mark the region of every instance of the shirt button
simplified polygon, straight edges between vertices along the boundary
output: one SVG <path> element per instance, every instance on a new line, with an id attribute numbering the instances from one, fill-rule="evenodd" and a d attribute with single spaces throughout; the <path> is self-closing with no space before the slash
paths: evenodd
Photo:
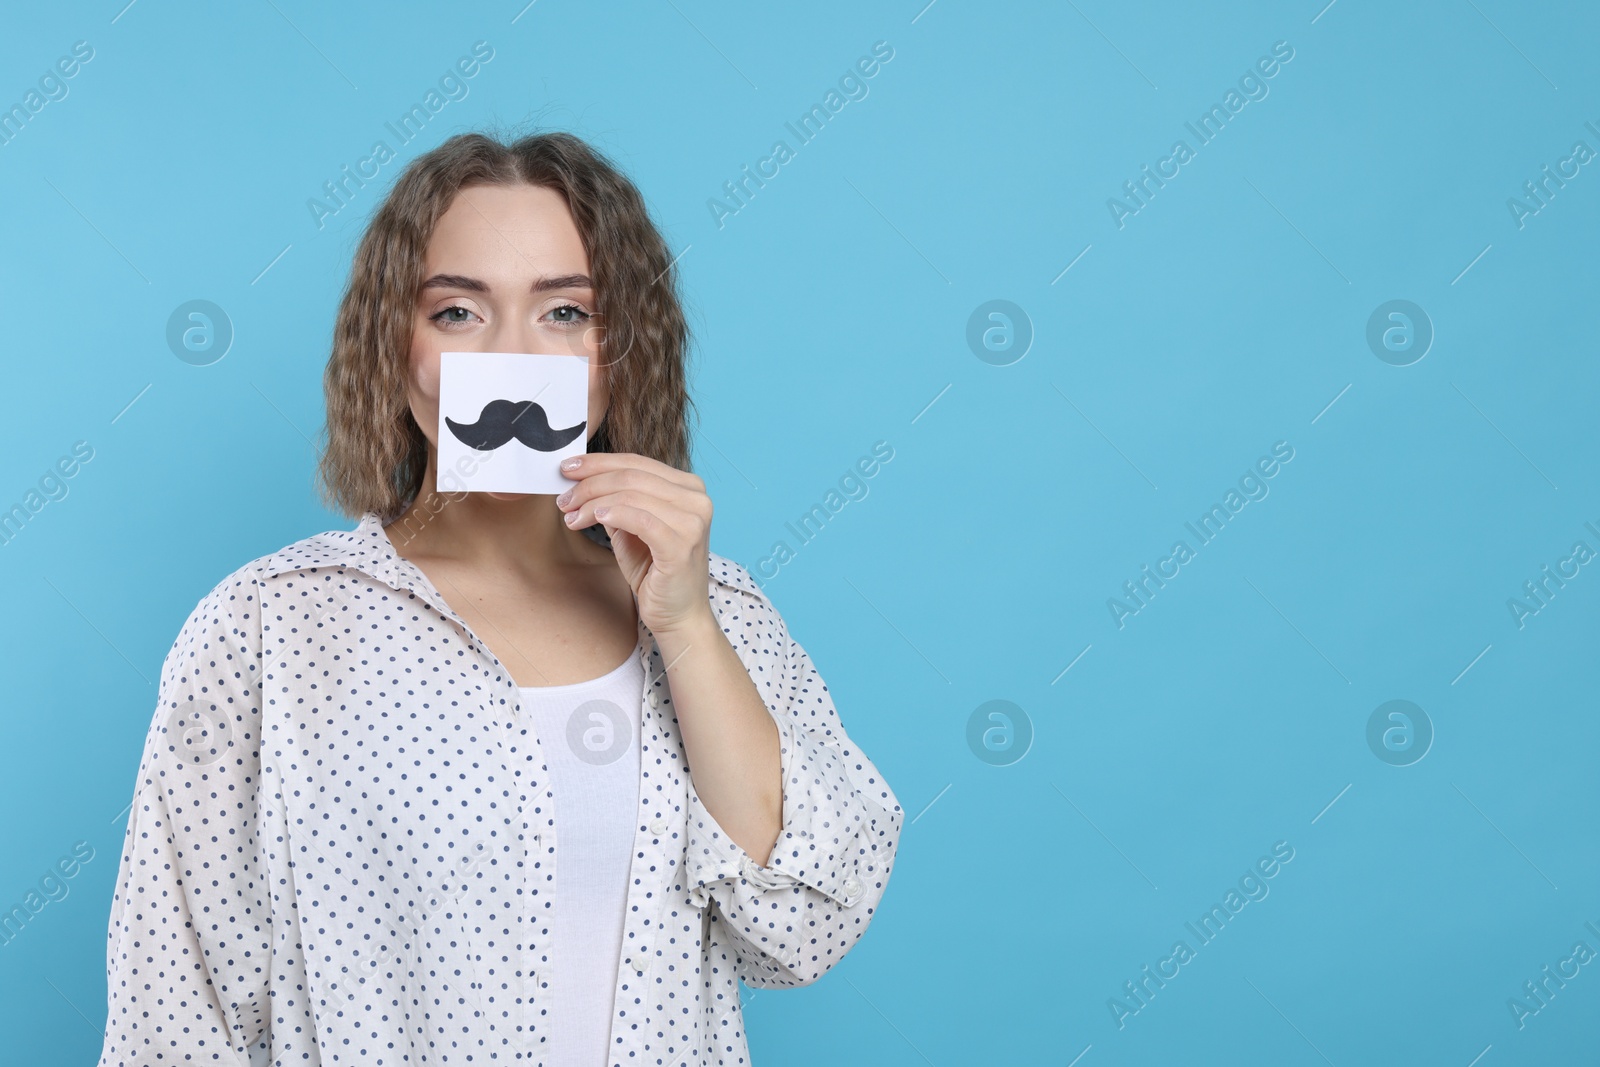
<path id="1" fill-rule="evenodd" d="M 642 954 L 636 954 L 631 964 L 638 974 L 643 975 L 648 968 L 649 960 L 647 956 Z"/>
<path id="2" fill-rule="evenodd" d="M 855 877 L 847 877 L 843 883 L 843 888 L 848 898 L 853 898 L 857 896 L 861 889 L 861 884 Z"/>
<path id="3" fill-rule="evenodd" d="M 663 818 L 655 818 L 650 825 L 650 830 L 652 834 L 659 837 L 667 832 L 667 821 Z"/>
<path id="4" fill-rule="evenodd" d="M 649 703 L 652 708 L 658 708 L 660 703 L 660 698 L 659 694 L 656 690 L 652 689 L 649 695 Z"/>

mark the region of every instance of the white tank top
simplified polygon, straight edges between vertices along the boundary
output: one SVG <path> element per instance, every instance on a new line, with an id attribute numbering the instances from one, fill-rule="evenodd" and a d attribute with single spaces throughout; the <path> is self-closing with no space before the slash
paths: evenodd
<path id="1" fill-rule="evenodd" d="M 553 920 L 551 1043 L 544 1061 L 564 1067 L 601 1067 L 610 1062 L 609 1036 L 623 932 L 640 788 L 640 720 L 645 671 L 637 644 L 623 663 L 599 678 L 563 686 L 520 687 L 522 714 L 530 716 L 550 772 L 558 831 Z"/>

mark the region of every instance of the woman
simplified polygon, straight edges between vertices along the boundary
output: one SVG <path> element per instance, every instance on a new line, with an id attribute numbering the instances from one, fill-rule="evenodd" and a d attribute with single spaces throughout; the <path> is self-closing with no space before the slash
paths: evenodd
<path id="1" fill-rule="evenodd" d="M 747 1063 L 737 983 L 771 989 L 815 982 L 861 937 L 886 888 L 904 815 L 887 783 L 844 732 L 827 686 L 748 571 L 707 548 L 712 505 L 687 463 L 686 330 L 670 255 L 631 182 L 579 138 L 556 132 L 503 145 L 478 133 L 454 137 L 406 168 L 357 250 L 326 374 L 328 441 L 320 470 L 325 497 L 360 524 L 300 540 L 225 577 L 189 616 L 162 668 L 159 705 L 145 747 L 114 896 L 108 953 L 109 1014 L 102 1063 L 401 1064 L 512 1061 L 568 1066 Z M 589 446 L 561 496 L 440 491 L 456 483 L 436 470 L 440 352 L 545 352 L 589 360 Z"/>

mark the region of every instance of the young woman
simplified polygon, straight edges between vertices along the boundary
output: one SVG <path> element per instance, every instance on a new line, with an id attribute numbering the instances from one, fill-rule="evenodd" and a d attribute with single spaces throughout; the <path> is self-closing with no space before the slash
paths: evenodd
<path id="1" fill-rule="evenodd" d="M 408 166 L 358 247 L 325 378 L 329 432 L 320 474 L 326 498 L 360 525 L 315 535 L 248 563 L 222 580 L 189 616 L 165 662 L 125 839 L 108 936 L 109 1009 L 102 1064 L 391 1064 L 519 1062 L 567 1067 L 747 1063 L 737 981 L 768 989 L 815 982 L 862 937 L 889 879 L 904 814 L 888 784 L 844 732 L 830 692 L 768 598 L 742 566 L 708 550 L 712 503 L 688 464 L 687 332 L 670 255 L 632 183 L 579 138 L 556 132 L 503 144 L 477 133 L 454 137 Z M 550 352 L 589 361 L 589 443 L 561 496 L 455 492 L 436 464 L 441 351 Z"/>

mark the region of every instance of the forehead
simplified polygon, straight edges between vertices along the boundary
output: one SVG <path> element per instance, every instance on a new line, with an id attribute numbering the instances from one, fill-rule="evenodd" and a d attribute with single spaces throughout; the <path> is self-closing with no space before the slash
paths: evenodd
<path id="1" fill-rule="evenodd" d="M 589 264 L 583 241 L 562 194 L 545 186 L 519 185 L 470 186 L 461 189 L 435 226 L 426 254 L 427 273 L 445 271 L 485 277 L 519 278 L 556 273 L 588 273 Z"/>

